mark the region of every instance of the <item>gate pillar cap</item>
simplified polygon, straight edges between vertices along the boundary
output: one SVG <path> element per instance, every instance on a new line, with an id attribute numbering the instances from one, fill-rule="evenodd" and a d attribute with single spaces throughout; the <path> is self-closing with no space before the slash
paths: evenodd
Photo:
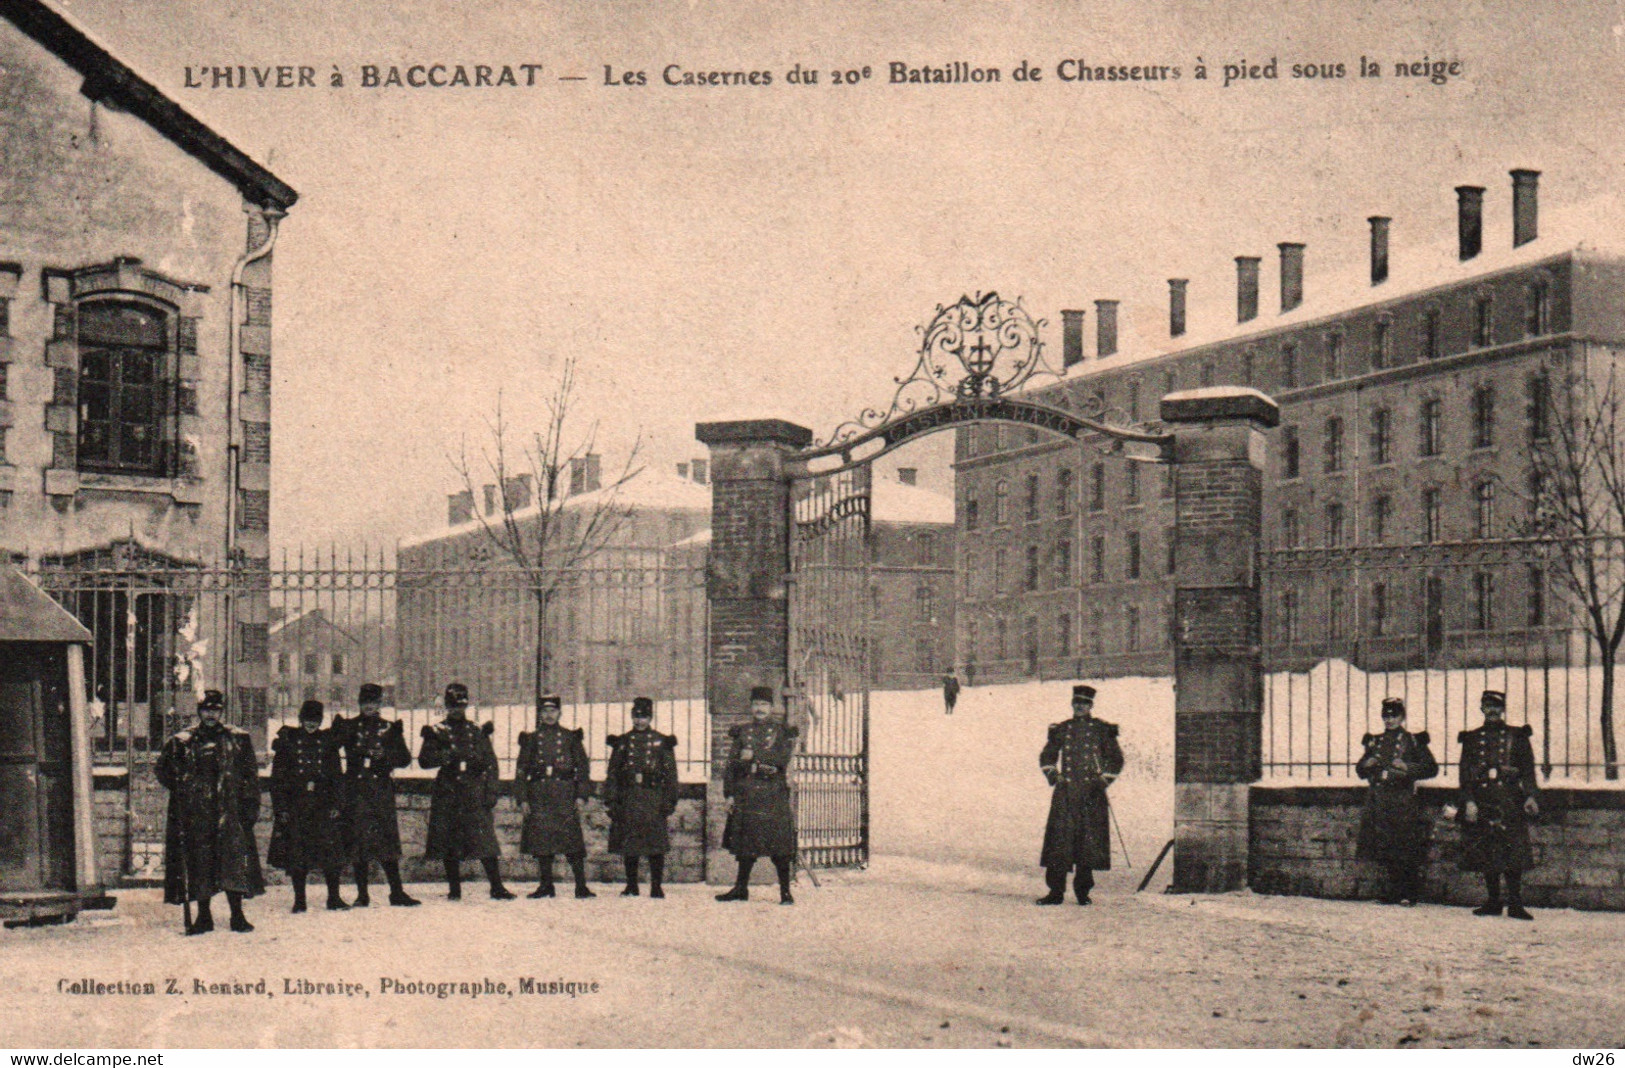
<path id="1" fill-rule="evenodd" d="M 782 444 L 797 449 L 806 447 L 812 440 L 812 430 L 781 419 L 761 419 L 700 423 L 696 425 L 696 439 L 709 446 L 732 444 Z"/>
<path id="2" fill-rule="evenodd" d="M 1279 404 L 1260 390 L 1244 387 L 1216 386 L 1173 392 L 1164 396 L 1160 403 L 1160 418 L 1165 424 L 1249 422 L 1265 430 L 1279 425 Z"/>

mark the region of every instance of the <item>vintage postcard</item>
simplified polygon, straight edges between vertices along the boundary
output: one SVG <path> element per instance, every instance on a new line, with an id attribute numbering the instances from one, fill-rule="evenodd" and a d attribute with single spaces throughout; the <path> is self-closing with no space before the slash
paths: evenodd
<path id="1" fill-rule="evenodd" d="M 0 919 L 0 1035 L 17 1050 L 529 1048 L 1483 1048 L 1604 1052 L 1623 1034 L 1625 835 L 1614 704 L 1625 609 L 1625 441 L 1618 436 L 1625 329 L 1625 9 L 1618 4 L 1346 0 L 1317 4 L 1008 0 L 742 2 L 0 0 Z"/>

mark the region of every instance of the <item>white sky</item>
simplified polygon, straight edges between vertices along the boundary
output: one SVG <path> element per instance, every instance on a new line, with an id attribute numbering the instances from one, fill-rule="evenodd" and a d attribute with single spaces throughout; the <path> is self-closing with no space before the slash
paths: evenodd
<path id="1" fill-rule="evenodd" d="M 1543 207 L 1620 189 L 1625 122 L 1625 4 L 1359 0 L 1336 3 L 1022 2 L 773 3 L 323 2 L 319 0 L 73 0 L 63 5 L 114 51 L 301 192 L 276 249 L 274 535 L 276 542 L 392 540 L 443 523 L 448 451 L 491 410 L 499 385 L 518 423 L 537 412 L 563 354 L 581 360 L 580 411 L 605 421 L 599 436 L 612 455 L 641 429 L 652 463 L 704 455 L 691 434 L 695 421 L 748 416 L 787 417 L 824 433 L 866 405 L 887 403 L 935 306 L 977 289 L 1024 297 L 1058 360 L 1060 312 L 1098 298 L 1121 298 L 1125 320 L 1165 317 L 1166 278 L 1190 277 L 1193 307 L 1232 289 L 1235 254 L 1264 256 L 1264 309 L 1272 308 L 1276 241 L 1306 241 L 1310 302 L 1318 271 L 1365 257 L 1368 214 L 1393 215 L 1395 251 L 1452 235 L 1456 184 L 1486 185 L 1486 247 L 1508 241 L 1509 168 L 1541 169 Z M 186 90 L 185 65 L 303 63 L 352 76 L 360 63 L 543 63 L 538 89 Z M 1100 63 L 1180 65 L 1185 77 L 1174 83 L 1079 85 L 1057 81 L 1056 63 L 1072 56 Z M 888 62 L 1001 66 L 1000 86 L 891 87 L 884 82 Z M 681 89 L 660 84 L 668 62 L 690 69 L 772 70 L 773 87 Z M 876 75 L 861 86 L 788 86 L 782 75 L 794 63 L 821 70 L 872 66 Z M 1466 74 L 1444 86 L 1391 76 L 1394 60 L 1461 59 Z M 1282 78 L 1220 87 L 1220 64 L 1274 58 Z M 1330 83 L 1287 78 L 1293 62 L 1344 62 L 1350 76 Z M 605 87 L 603 65 L 647 71 L 646 88 Z M 1023 58 L 1046 72 L 1037 85 L 1009 79 Z M 1355 78 L 1361 54 L 1382 61 L 1382 80 Z M 1200 55 L 1216 80 L 1192 79 Z"/>

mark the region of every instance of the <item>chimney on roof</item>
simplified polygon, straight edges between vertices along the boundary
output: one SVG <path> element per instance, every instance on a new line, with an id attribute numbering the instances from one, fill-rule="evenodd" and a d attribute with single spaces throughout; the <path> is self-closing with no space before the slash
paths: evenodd
<path id="1" fill-rule="evenodd" d="M 1085 312 L 1081 310 L 1062 310 L 1063 336 L 1063 368 L 1068 368 L 1083 361 L 1083 327 Z"/>
<path id="2" fill-rule="evenodd" d="M 1389 233 L 1391 218 L 1383 216 L 1370 216 L 1368 220 L 1370 227 L 1370 281 L 1373 286 L 1380 284 L 1388 279 L 1389 269 Z"/>
<path id="3" fill-rule="evenodd" d="M 1237 268 L 1237 307 L 1238 323 L 1248 322 L 1256 318 L 1258 313 L 1260 257 L 1238 256 L 1235 260 Z"/>
<path id="4" fill-rule="evenodd" d="M 1169 291 L 1170 337 L 1181 337 L 1186 331 L 1188 279 L 1168 279 Z"/>
<path id="5" fill-rule="evenodd" d="M 570 459 L 570 483 L 569 496 L 596 491 L 600 488 L 600 478 L 601 460 L 599 454 L 591 453 Z"/>
<path id="6" fill-rule="evenodd" d="M 1515 169 L 1510 172 L 1513 183 L 1513 248 L 1519 247 L 1536 239 L 1538 235 L 1538 179 L 1541 172 L 1527 169 Z"/>
<path id="7" fill-rule="evenodd" d="M 693 482 L 700 485 L 708 485 L 708 459 L 696 458 L 689 463 Z"/>
<path id="8" fill-rule="evenodd" d="M 1464 185 L 1456 187 L 1458 202 L 1459 260 L 1466 261 L 1474 258 L 1480 253 L 1482 246 L 1482 216 L 1484 188 Z"/>
<path id="9" fill-rule="evenodd" d="M 456 526 L 469 521 L 474 517 L 474 498 L 471 490 L 467 489 L 447 495 L 447 526 Z"/>
<path id="10" fill-rule="evenodd" d="M 488 516 L 495 514 L 498 501 L 495 484 L 485 484 L 483 488 L 484 514 Z"/>
<path id="11" fill-rule="evenodd" d="M 1278 244 L 1280 256 L 1280 296 L 1282 313 L 1290 311 L 1301 305 L 1303 298 L 1303 274 L 1305 245 L 1301 243 L 1284 242 Z"/>
<path id="12" fill-rule="evenodd" d="M 918 469 L 913 467 L 900 467 L 897 471 L 898 479 L 899 483 L 906 486 L 917 486 L 917 479 Z"/>
<path id="13" fill-rule="evenodd" d="M 1104 358 L 1116 354 L 1118 346 L 1117 315 L 1118 300 L 1096 300 L 1097 330 L 1097 358 Z"/>
<path id="14" fill-rule="evenodd" d="M 503 505 L 506 510 L 516 512 L 529 506 L 532 501 L 532 475 L 522 474 L 505 479 L 503 491 Z"/>

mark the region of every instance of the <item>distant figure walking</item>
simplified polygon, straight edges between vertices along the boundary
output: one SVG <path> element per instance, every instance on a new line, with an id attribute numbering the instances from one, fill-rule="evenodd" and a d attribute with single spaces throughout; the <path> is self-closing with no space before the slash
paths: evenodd
<path id="1" fill-rule="evenodd" d="M 956 676 L 952 674 L 944 675 L 943 684 L 943 694 L 946 714 L 951 715 L 954 711 L 961 688 L 960 684 Z"/>

